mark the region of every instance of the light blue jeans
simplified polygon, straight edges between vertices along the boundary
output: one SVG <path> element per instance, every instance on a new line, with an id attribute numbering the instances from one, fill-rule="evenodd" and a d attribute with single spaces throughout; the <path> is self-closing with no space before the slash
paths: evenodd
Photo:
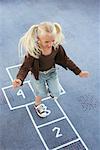
<path id="1" fill-rule="evenodd" d="M 57 97 L 59 97 L 61 92 L 61 89 L 59 81 L 58 76 L 56 69 L 57 68 L 51 68 L 50 70 L 41 72 L 40 70 L 39 75 L 39 80 L 36 80 L 32 74 L 31 83 L 32 84 L 35 94 L 35 96 L 41 96 L 39 97 L 43 98 L 47 97 L 48 92 L 47 90 L 47 86 L 52 96 Z"/>

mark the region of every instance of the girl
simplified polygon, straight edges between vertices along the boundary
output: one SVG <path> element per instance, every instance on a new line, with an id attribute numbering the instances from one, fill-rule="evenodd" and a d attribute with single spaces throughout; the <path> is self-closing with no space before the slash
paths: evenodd
<path id="1" fill-rule="evenodd" d="M 49 90 L 51 97 L 59 97 L 61 92 L 55 64 L 57 64 L 61 66 L 66 69 L 68 68 L 69 69 L 81 77 L 88 77 L 89 73 L 86 71 L 81 71 L 79 67 L 69 58 L 65 52 L 65 51 L 61 44 L 63 40 L 63 35 L 61 27 L 58 23 L 45 22 L 39 23 L 41 24 L 31 26 L 31 27 L 20 40 L 19 43 L 26 51 L 24 61 L 21 66 L 18 73 L 16 78 L 13 82 L 13 87 L 15 88 L 21 86 L 29 71 L 31 71 L 31 72 L 33 76 L 34 89 L 35 93 L 35 102 L 34 106 L 37 113 L 40 117 L 47 117 L 50 112 L 47 108 L 41 101 L 42 98 L 46 96 L 46 85 L 48 85 Z M 20 51 L 22 50 L 21 48 Z"/>

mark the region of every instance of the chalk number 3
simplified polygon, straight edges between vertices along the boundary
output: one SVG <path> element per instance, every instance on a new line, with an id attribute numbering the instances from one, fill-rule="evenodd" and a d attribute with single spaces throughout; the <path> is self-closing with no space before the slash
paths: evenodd
<path id="1" fill-rule="evenodd" d="M 59 127 L 55 127 L 51 130 L 54 132 L 55 130 L 56 134 L 56 138 L 63 136 L 62 135 L 60 132 L 60 128 Z"/>

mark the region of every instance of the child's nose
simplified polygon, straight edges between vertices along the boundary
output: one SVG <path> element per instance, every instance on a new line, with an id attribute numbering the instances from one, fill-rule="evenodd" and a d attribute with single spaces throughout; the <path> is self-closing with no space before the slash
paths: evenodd
<path id="1" fill-rule="evenodd" d="M 51 41 L 48 45 L 48 46 L 52 46 L 52 42 Z"/>

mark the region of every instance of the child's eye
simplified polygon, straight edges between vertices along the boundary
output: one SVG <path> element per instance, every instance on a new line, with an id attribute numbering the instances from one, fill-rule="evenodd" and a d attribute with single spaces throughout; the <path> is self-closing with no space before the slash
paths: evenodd
<path id="1" fill-rule="evenodd" d="M 49 43 L 49 41 L 45 41 L 45 43 Z"/>
<path id="2" fill-rule="evenodd" d="M 45 43 L 49 43 L 50 41 L 45 41 Z M 51 41 L 52 42 L 55 42 L 53 41 L 55 40 Z"/>

